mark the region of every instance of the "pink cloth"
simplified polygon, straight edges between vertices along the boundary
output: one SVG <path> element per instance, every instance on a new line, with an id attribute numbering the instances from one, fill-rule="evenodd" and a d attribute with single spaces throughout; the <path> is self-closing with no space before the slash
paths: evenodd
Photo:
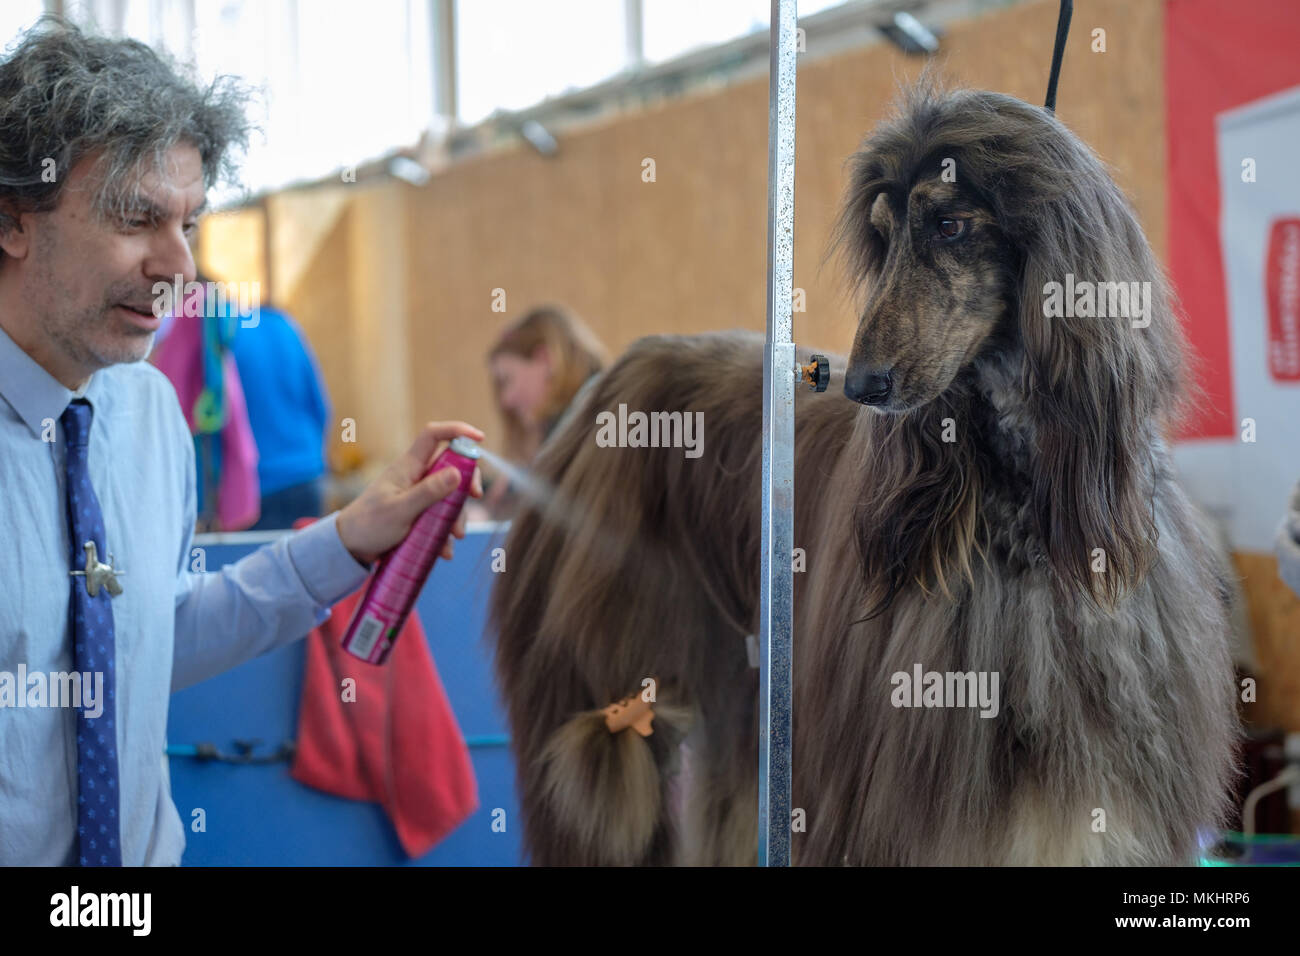
<path id="1" fill-rule="evenodd" d="M 260 515 L 260 489 L 257 470 L 258 455 L 234 356 L 229 352 L 223 357 L 224 391 L 227 414 L 221 433 L 222 451 L 222 470 L 218 487 L 217 518 L 220 530 L 231 531 L 245 529 L 255 523 Z M 166 337 L 158 343 L 149 360 L 164 373 L 174 386 L 191 432 L 195 434 L 194 405 L 203 388 L 202 338 L 203 318 L 180 315 L 173 319 Z"/>

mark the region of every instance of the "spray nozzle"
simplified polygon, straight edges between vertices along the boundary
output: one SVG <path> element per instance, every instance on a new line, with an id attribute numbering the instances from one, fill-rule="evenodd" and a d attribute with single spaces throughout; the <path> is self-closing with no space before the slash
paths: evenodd
<path id="1" fill-rule="evenodd" d="M 476 443 L 469 439 L 462 437 L 456 437 L 451 440 L 449 450 L 466 458 L 473 460 L 478 460 L 482 454 L 482 450 Z"/>

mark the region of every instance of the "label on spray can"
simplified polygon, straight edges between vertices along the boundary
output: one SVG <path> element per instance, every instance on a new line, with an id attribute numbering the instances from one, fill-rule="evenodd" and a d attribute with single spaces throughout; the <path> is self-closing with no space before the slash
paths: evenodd
<path id="1" fill-rule="evenodd" d="M 350 652 L 359 657 L 366 658 L 370 657 L 383 632 L 384 623 L 372 614 L 366 613 L 357 626 L 355 638 L 348 648 Z"/>

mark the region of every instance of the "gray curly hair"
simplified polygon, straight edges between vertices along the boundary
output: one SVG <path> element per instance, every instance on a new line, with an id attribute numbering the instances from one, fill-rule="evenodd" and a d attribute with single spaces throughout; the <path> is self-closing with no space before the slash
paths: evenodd
<path id="1" fill-rule="evenodd" d="M 151 170 L 161 171 L 167 151 L 182 141 L 196 146 L 201 158 L 206 188 L 231 179 L 236 169 L 231 147 L 245 148 L 251 128 L 244 111 L 248 88 L 231 76 L 221 76 L 205 87 L 190 74 L 139 41 L 89 35 L 57 15 L 42 17 L 0 61 L 0 236 L 16 229 L 18 214 L 55 209 L 69 171 L 84 158 L 98 154 L 92 173 L 97 183 L 94 209 L 109 222 L 124 218 L 136 201 L 140 178 Z M 53 160 L 54 177 L 44 172 Z"/>

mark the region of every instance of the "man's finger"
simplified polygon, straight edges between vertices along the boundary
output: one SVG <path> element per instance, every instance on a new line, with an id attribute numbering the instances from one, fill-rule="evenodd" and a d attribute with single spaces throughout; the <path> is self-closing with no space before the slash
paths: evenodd
<path id="1" fill-rule="evenodd" d="M 424 510 L 446 497 L 457 487 L 460 477 L 459 471 L 450 465 L 422 479 L 398 496 L 396 510 L 403 522 L 414 522 Z"/>
<path id="2" fill-rule="evenodd" d="M 480 443 L 485 437 L 483 432 L 473 426 L 461 421 L 433 421 L 425 424 L 408 451 L 406 457 L 414 470 L 421 474 L 432 463 L 432 459 L 440 443 L 456 437 L 466 437 Z"/>
<path id="3" fill-rule="evenodd" d="M 400 460 L 404 478 L 408 484 L 413 485 L 423 477 L 436 460 L 448 446 L 448 442 L 438 442 L 431 453 L 423 460 L 416 460 L 413 450 L 409 451 Z"/>

